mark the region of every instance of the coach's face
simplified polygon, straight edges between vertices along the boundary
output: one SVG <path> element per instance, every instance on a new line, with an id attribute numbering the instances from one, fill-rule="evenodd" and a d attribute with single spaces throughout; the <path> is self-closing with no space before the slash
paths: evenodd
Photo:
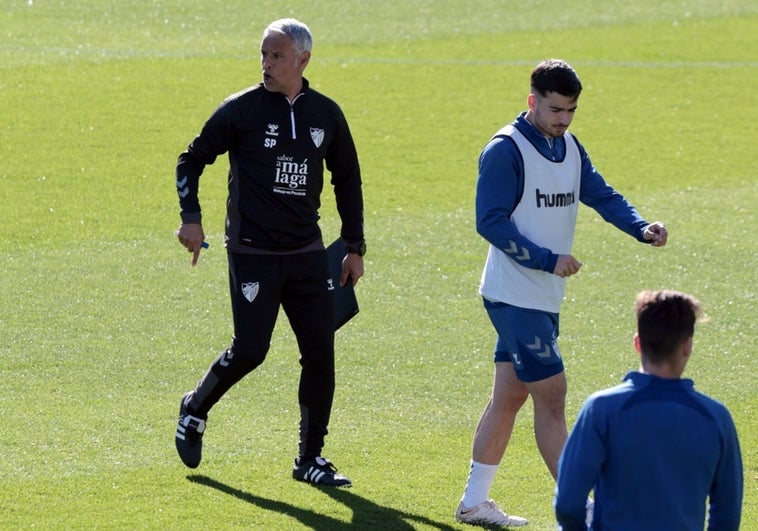
<path id="1" fill-rule="evenodd" d="M 264 87 L 268 90 L 274 92 L 280 92 L 292 100 L 298 94 L 302 87 L 302 76 L 310 58 L 310 52 L 305 51 L 298 54 L 291 38 L 281 33 L 275 32 L 265 33 L 261 43 L 261 61 Z"/>
<path id="2" fill-rule="evenodd" d="M 530 93 L 528 97 L 528 105 L 529 109 L 525 118 L 531 123 L 544 135 L 550 137 L 559 137 L 563 135 L 568 128 L 572 121 L 577 107 L 577 99 L 573 99 L 555 92 L 548 92 L 546 96 L 543 96 L 538 93 Z"/>

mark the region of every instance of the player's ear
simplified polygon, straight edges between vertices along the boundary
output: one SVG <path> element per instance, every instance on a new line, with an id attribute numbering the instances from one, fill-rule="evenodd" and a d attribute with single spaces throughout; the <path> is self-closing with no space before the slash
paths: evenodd
<path id="1" fill-rule="evenodd" d="M 692 352 L 693 348 L 693 339 L 694 338 L 690 337 L 685 340 L 683 347 L 683 350 L 685 358 L 689 358 Z"/>
<path id="2" fill-rule="evenodd" d="M 633 344 L 636 351 L 640 354 L 642 353 L 641 350 L 640 338 L 638 333 L 635 333 L 633 339 Z"/>
<path id="3" fill-rule="evenodd" d="M 527 98 L 527 105 L 529 110 L 534 111 L 536 104 L 536 97 L 534 93 L 529 93 L 529 94 Z"/>

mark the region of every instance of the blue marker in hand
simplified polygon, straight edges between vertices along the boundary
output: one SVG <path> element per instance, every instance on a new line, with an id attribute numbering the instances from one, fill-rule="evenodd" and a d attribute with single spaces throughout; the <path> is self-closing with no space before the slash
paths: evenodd
<path id="1" fill-rule="evenodd" d="M 201 244 L 201 247 L 205 249 L 208 249 L 209 247 L 209 243 L 205 241 L 204 240 Z M 179 229 L 174 232 L 174 236 L 177 236 L 178 238 L 179 233 Z"/>

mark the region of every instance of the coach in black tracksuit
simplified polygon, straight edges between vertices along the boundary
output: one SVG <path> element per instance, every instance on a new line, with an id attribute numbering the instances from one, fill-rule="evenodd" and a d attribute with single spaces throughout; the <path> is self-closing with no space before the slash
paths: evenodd
<path id="1" fill-rule="evenodd" d="M 260 50 L 264 82 L 229 97 L 219 106 L 178 161 L 176 174 L 182 224 L 178 232 L 179 241 L 193 254 L 192 264 L 196 265 L 204 238 L 198 194 L 199 178 L 205 166 L 214 163 L 217 156 L 227 153 L 230 161 L 225 242 L 227 248 L 234 331 L 231 346 L 214 361 L 197 386 L 181 402 L 176 444 L 180 457 L 191 469 L 199 465 L 207 411 L 236 383 L 265 360 L 280 305 L 284 308 L 300 349 L 302 369 L 299 386 L 301 416 L 299 454 L 292 473 L 296 480 L 339 486 L 350 486 L 350 480 L 337 473 L 333 464 L 321 456 L 334 396 L 334 300 L 327 281 L 329 277 L 327 257 L 318 223 L 325 164 L 329 171 L 342 224 L 341 235 L 348 249 L 340 282 L 356 283 L 363 274 L 363 206 L 360 169 L 354 143 L 344 115 L 335 102 L 309 87 L 302 74 L 309 61 L 312 42 L 308 27 L 292 18 L 273 22 L 264 32 Z"/>

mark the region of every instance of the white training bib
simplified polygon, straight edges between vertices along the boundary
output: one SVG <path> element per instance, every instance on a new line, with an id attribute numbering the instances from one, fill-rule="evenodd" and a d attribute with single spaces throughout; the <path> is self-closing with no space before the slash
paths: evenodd
<path id="1" fill-rule="evenodd" d="M 521 234 L 536 244 L 558 254 L 571 254 L 580 194 L 581 160 L 579 149 L 572 136 L 567 131 L 563 137 L 566 143 L 566 154 L 563 161 L 557 162 L 547 159 L 511 124 L 498 131 L 497 135 L 507 135 L 514 140 L 523 158 L 525 175 L 523 194 L 510 219 Z M 544 271 L 532 269 L 523 266 L 505 252 L 514 248 L 499 249 L 491 245 L 482 276 L 480 292 L 487 299 L 526 308 L 558 313 L 564 296 L 565 288 L 565 279 Z"/>

